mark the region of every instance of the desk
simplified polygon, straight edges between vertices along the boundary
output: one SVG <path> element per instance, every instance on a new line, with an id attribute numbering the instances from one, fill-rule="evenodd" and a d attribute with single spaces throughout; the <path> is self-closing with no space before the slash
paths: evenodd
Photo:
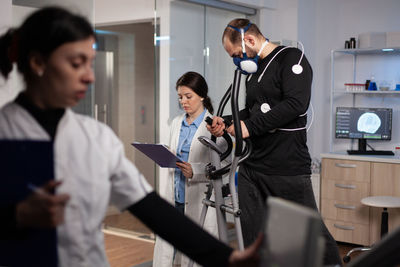
<path id="1" fill-rule="evenodd" d="M 321 184 L 321 214 L 329 230 L 335 239 L 339 241 L 369 246 L 380 239 L 381 210 L 362 205 L 360 200 L 369 196 L 391 196 L 400 197 L 400 159 L 397 159 L 392 156 L 370 156 L 350 155 L 337 153 L 321 154 L 322 161 Z M 400 225 L 400 209 L 389 209 L 389 232 Z"/>

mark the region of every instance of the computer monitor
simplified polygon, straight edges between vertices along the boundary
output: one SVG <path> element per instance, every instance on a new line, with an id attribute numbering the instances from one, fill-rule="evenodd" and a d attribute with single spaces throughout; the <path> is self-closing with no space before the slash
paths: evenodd
<path id="1" fill-rule="evenodd" d="M 358 139 L 358 150 L 348 150 L 348 154 L 394 154 L 390 150 L 385 153 L 382 151 L 377 151 L 371 150 L 367 151 L 367 140 L 391 140 L 392 122 L 392 109 L 388 108 L 372 108 L 350 107 L 337 107 L 336 112 L 336 118 L 335 137 L 337 138 Z"/>
<path id="2" fill-rule="evenodd" d="M 324 246 L 324 239 L 321 234 L 321 226 L 322 228 L 321 218 L 317 211 L 283 199 L 274 197 L 268 197 L 265 218 L 265 224 L 263 228 L 264 232 L 264 242 L 261 249 L 261 266 L 266 267 L 294 267 L 321 267 L 322 265 Z"/>

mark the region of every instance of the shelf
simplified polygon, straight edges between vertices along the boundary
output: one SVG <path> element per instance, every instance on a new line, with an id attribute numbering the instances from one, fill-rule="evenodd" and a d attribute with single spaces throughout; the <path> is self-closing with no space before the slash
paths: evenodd
<path id="1" fill-rule="evenodd" d="M 368 98 L 380 98 L 382 99 L 395 97 L 396 98 L 400 96 L 400 91 L 393 90 L 383 91 L 371 91 L 367 90 L 357 91 L 349 91 L 345 89 L 355 89 L 362 88 L 357 86 L 351 87 L 350 85 L 346 86 L 342 83 L 337 83 L 337 77 L 335 80 L 335 63 L 336 57 L 338 60 L 344 58 L 348 59 L 346 55 L 352 56 L 352 80 L 354 84 L 358 80 L 357 72 L 358 64 L 369 64 L 365 61 L 369 58 L 377 59 L 375 56 L 379 57 L 379 64 L 383 64 L 382 59 L 387 60 L 388 56 L 392 60 L 400 59 L 400 46 L 395 47 L 389 47 L 354 49 L 337 49 L 331 50 L 331 81 L 330 96 L 329 137 L 329 151 L 334 151 L 334 131 L 335 123 L 334 125 L 335 112 L 334 107 L 337 106 L 336 101 L 345 99 L 352 100 L 352 106 L 356 106 L 358 98 L 365 100 L 371 100 Z M 363 60 L 358 60 L 359 56 L 366 56 Z M 347 78 L 347 82 L 351 79 Z"/>
<path id="2" fill-rule="evenodd" d="M 375 48 L 355 49 L 344 49 L 332 50 L 333 53 L 340 53 L 356 55 L 361 54 L 390 54 L 394 53 L 396 54 L 400 54 L 400 47 L 390 47 L 386 48 Z"/>
<path id="3" fill-rule="evenodd" d="M 336 94 L 400 94 L 400 91 L 393 90 L 383 91 L 366 91 L 368 90 L 362 91 L 352 91 L 338 90 L 334 90 L 333 93 Z"/>

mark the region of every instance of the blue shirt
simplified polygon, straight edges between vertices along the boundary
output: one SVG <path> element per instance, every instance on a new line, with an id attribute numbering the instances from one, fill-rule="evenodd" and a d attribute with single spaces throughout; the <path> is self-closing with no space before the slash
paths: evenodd
<path id="1" fill-rule="evenodd" d="M 179 159 L 186 162 L 188 161 L 191 143 L 194 136 L 199 126 L 203 120 L 206 112 L 206 109 L 189 125 L 186 120 L 186 115 L 182 121 L 179 138 L 178 146 L 176 152 Z M 185 203 L 185 185 L 186 179 L 180 169 L 176 167 L 175 172 L 174 180 L 175 196 L 175 201 L 179 203 Z"/>

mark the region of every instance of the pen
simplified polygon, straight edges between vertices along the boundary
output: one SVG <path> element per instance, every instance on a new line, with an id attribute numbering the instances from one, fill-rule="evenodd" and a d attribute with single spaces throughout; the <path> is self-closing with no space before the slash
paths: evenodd
<path id="1" fill-rule="evenodd" d="M 27 186 L 30 191 L 37 194 L 44 196 L 49 196 L 50 194 L 41 188 L 31 183 L 28 183 Z"/>

